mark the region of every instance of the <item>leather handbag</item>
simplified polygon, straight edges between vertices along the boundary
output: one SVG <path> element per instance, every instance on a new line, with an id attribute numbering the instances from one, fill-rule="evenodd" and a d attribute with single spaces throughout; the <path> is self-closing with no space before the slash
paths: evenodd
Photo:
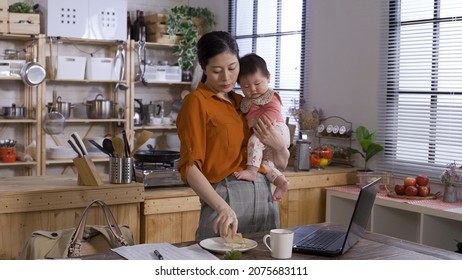
<path id="1" fill-rule="evenodd" d="M 54 231 L 34 231 L 21 253 L 21 259 L 47 259 L 75 257 L 106 252 L 113 248 L 124 246 L 134 245 L 133 233 L 129 227 L 125 225 L 118 225 L 114 216 L 107 205 L 102 200 L 94 200 L 86 207 L 76 228 L 72 228 Z M 103 211 L 107 225 L 87 225 L 87 217 L 93 205 L 99 206 Z"/>

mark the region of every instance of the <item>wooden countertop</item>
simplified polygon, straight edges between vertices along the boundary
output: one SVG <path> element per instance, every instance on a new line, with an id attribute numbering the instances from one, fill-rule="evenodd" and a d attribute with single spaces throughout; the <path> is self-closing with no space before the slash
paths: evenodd
<path id="1" fill-rule="evenodd" d="M 11 213 L 74 208 L 79 207 L 86 207 L 91 200 L 96 199 L 102 199 L 109 205 L 139 202 L 143 202 L 144 186 L 138 183 L 124 184 L 112 184 L 106 183 L 100 186 L 81 186 L 77 185 L 77 176 L 20 176 L 14 177 L 0 178 L 1 182 L 0 189 L 0 213 Z M 104 183 L 109 181 L 103 179 Z"/>
<path id="2" fill-rule="evenodd" d="M 439 260 L 462 260 L 462 255 L 454 252 L 415 243 L 371 232 L 366 232 L 363 238 L 356 243 L 350 250 L 343 255 L 335 257 L 328 257 L 297 253 L 293 253 L 291 260 L 333 260 L 337 259 L 346 260 Z M 262 242 L 263 237 L 267 232 L 261 232 L 257 233 L 247 234 L 244 237 L 257 241 L 259 246 L 242 254 L 242 260 L 275 260 L 270 256 L 270 252 Z M 124 259 L 113 251 L 105 253 L 89 256 L 83 256 L 82 259 L 93 260 L 119 260 Z M 191 245 L 196 243 L 196 241 L 173 244 L 179 247 Z M 223 259 L 223 254 L 218 254 L 214 253 L 219 259 Z"/>
<path id="3" fill-rule="evenodd" d="M 295 172 L 292 167 L 289 168 L 283 173 L 290 181 L 289 189 L 311 188 L 327 186 L 345 185 L 345 182 L 350 182 L 351 184 L 355 184 L 357 179 L 356 176 L 356 168 L 345 168 L 332 166 L 321 170 L 312 169 L 311 171 Z M 151 187 L 145 188 L 145 192 L 144 195 L 145 199 L 152 199 L 178 197 L 195 196 L 197 195 L 191 188 L 186 185 L 175 185 L 177 186 Z"/>

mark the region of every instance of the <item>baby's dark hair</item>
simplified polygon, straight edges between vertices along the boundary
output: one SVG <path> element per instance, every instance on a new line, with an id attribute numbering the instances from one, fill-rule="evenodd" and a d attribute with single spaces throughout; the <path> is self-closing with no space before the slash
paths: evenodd
<path id="1" fill-rule="evenodd" d="M 268 68 L 267 70 L 267 65 L 264 59 L 256 54 L 254 53 L 250 53 L 245 55 L 239 59 L 240 69 L 238 77 L 238 84 L 240 79 L 240 78 L 249 75 L 256 73 L 259 69 L 261 71 L 263 75 L 267 76 L 270 75 Z"/>

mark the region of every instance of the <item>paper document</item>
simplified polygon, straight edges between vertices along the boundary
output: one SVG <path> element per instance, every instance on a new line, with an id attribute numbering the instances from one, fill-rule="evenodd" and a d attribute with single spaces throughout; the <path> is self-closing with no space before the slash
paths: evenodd
<path id="1" fill-rule="evenodd" d="M 179 248 L 169 243 L 148 243 L 146 244 L 142 244 L 130 246 L 122 246 L 111 250 L 129 260 L 159 260 L 159 259 L 154 252 L 156 250 L 160 253 L 165 260 L 218 260 L 218 258 L 206 250 L 202 248 L 197 244 L 189 246 Z"/>

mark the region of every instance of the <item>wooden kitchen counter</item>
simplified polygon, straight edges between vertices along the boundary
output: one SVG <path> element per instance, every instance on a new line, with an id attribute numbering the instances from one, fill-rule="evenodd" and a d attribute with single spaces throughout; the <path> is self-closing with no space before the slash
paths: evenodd
<path id="1" fill-rule="evenodd" d="M 119 224 L 126 224 L 133 230 L 135 243 L 139 243 L 140 221 L 140 205 L 144 198 L 144 188 L 142 184 L 135 183 L 129 184 L 112 184 L 106 183 L 101 186 L 77 186 L 77 177 L 57 176 L 26 176 L 22 177 L 16 177 L 0 178 L 0 259 L 17 259 L 24 245 L 30 237 L 33 231 L 40 230 L 46 230 L 50 231 L 74 227 L 77 225 L 84 208 L 94 199 L 104 200 L 109 206 Z M 98 211 L 91 211 L 88 222 L 92 224 L 105 224 L 104 216 Z"/>

